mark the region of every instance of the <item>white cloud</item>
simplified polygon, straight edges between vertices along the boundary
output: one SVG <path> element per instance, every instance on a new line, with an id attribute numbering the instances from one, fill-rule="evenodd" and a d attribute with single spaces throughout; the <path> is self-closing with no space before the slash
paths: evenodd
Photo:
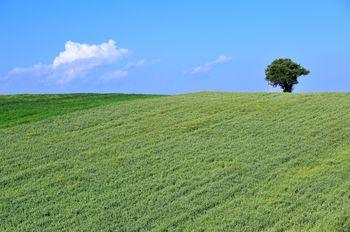
<path id="1" fill-rule="evenodd" d="M 232 60 L 232 57 L 221 55 L 215 60 L 207 63 L 201 66 L 195 67 L 191 72 L 191 74 L 196 74 L 210 72 L 213 68 L 215 65 L 227 62 Z"/>
<path id="2" fill-rule="evenodd" d="M 155 64 L 160 62 L 160 60 L 159 59 L 147 60 L 142 59 L 142 60 L 135 61 L 127 63 L 124 67 L 124 69 L 140 68 L 143 67 Z"/>
<path id="3" fill-rule="evenodd" d="M 35 75 L 35 76 L 39 76 L 43 74 L 48 72 L 50 69 L 50 65 L 46 65 L 39 63 L 30 67 L 17 67 L 13 69 L 8 72 L 8 76 L 18 75 L 20 74 L 27 73 L 31 73 Z"/>
<path id="4" fill-rule="evenodd" d="M 128 49 L 120 48 L 116 47 L 115 41 L 109 40 L 108 42 L 97 45 L 93 45 L 77 43 L 71 41 L 67 41 L 65 45 L 65 51 L 61 52 L 54 60 L 52 66 L 56 68 L 61 65 L 68 64 L 79 61 L 86 61 L 99 64 L 102 63 L 106 63 L 113 62 L 117 61 L 122 58 L 129 53 Z"/>
<path id="5" fill-rule="evenodd" d="M 224 63 L 232 60 L 232 57 L 230 57 L 222 55 L 221 57 L 220 55 L 216 61 L 214 61 L 214 64 L 220 63 Z"/>
<path id="6" fill-rule="evenodd" d="M 77 78 L 86 76 L 91 71 L 95 68 L 115 63 L 129 54 L 129 50 L 124 48 L 118 48 L 113 40 L 108 40 L 110 41 L 100 44 L 86 44 L 67 41 L 65 45 L 65 50 L 58 55 L 51 64 L 37 64 L 31 67 L 18 67 L 11 70 L 7 75 L 10 76 L 25 74 L 31 74 L 35 76 L 45 77 L 47 81 L 52 81 L 58 84 L 65 84 L 72 81 Z"/>
<path id="7" fill-rule="evenodd" d="M 211 71 L 212 67 L 213 66 L 206 65 L 202 65 L 204 66 L 199 66 L 194 68 L 191 73 L 194 74 L 203 73 Z"/>
<path id="8" fill-rule="evenodd" d="M 105 81 L 108 81 L 120 79 L 124 77 L 128 76 L 128 71 L 124 70 L 118 70 L 116 71 L 108 72 L 103 75 L 102 75 L 101 79 Z"/>
<path id="9" fill-rule="evenodd" d="M 146 64 L 145 60 L 141 60 L 134 62 L 130 62 L 125 65 L 125 69 L 136 68 L 138 68 L 144 66 Z"/>

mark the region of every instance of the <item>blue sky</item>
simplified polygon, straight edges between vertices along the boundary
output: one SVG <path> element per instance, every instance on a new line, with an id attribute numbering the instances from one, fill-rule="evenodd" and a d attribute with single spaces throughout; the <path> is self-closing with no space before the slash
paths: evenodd
<path id="1" fill-rule="evenodd" d="M 0 93 L 41 93 L 96 92 L 156 93 L 174 94 L 207 90 L 224 91 L 275 91 L 264 81 L 264 70 L 273 59 L 289 57 L 312 71 L 310 75 L 302 78 L 295 90 L 299 92 L 340 91 L 350 91 L 350 2 L 346 0 L 238 0 L 198 1 L 178 0 L 174 1 L 152 0 L 57 1 L 34 1 L 2 0 L 0 4 Z"/>

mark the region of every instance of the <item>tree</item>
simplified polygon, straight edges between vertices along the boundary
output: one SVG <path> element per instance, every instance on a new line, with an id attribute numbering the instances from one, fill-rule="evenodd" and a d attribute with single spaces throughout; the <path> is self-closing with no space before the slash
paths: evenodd
<path id="1" fill-rule="evenodd" d="M 276 59 L 268 66 L 265 72 L 266 76 L 266 80 L 274 87 L 280 86 L 283 90 L 283 92 L 289 92 L 289 93 L 293 91 L 293 85 L 298 84 L 298 77 L 305 75 L 307 75 L 311 72 L 300 65 L 294 62 L 290 59 Z"/>

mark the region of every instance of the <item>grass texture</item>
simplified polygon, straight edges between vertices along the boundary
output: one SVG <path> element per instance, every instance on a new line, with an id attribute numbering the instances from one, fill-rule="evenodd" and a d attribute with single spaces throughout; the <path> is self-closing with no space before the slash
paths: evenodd
<path id="1" fill-rule="evenodd" d="M 37 121 L 50 117 L 59 115 L 79 110 L 91 108 L 97 106 L 129 100 L 144 98 L 156 97 L 159 95 L 119 94 L 50 94 L 44 95 L 23 94 L 19 95 L 0 95 L 0 128 L 15 126 L 21 124 Z"/>
<path id="2" fill-rule="evenodd" d="M 256 93 L 203 93 L 124 101 L 77 111 L 40 120 L 0 129 L 0 230 L 11 231 L 213 231 L 350 231 L 350 93 L 302 94 Z M 25 105 L 37 96 L 23 96 L 22 100 L 15 101 L 18 106 Z M 49 97 L 41 104 L 48 105 L 56 99 Z M 82 101 L 90 96 L 80 96 L 77 101 Z M 11 121 L 23 122 L 20 117 Z M 60 103 L 53 110 L 59 111 Z M 18 112 L 17 107 L 13 105 L 13 111 Z"/>

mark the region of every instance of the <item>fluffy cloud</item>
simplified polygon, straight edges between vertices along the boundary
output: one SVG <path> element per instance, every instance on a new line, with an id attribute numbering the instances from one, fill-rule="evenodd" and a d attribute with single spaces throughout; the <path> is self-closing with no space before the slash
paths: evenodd
<path id="1" fill-rule="evenodd" d="M 232 57 L 221 55 L 223 56 L 220 56 L 215 60 L 207 63 L 201 66 L 195 67 L 191 72 L 191 74 L 196 74 L 210 72 L 213 68 L 215 65 L 227 62 L 232 60 Z"/>
<path id="2" fill-rule="evenodd" d="M 124 48 L 118 48 L 114 40 L 110 40 L 104 43 L 95 45 L 93 44 L 86 44 L 67 41 L 65 45 L 65 50 L 56 57 L 51 64 L 37 64 L 31 67 L 19 67 L 15 68 L 8 73 L 10 77 L 15 75 L 30 74 L 40 77 L 44 77 L 46 82 L 53 81 L 57 84 L 65 84 L 72 81 L 77 78 L 86 76 L 91 71 L 95 68 L 115 63 L 129 54 L 129 50 Z"/>
<path id="3" fill-rule="evenodd" d="M 117 61 L 125 56 L 129 53 L 128 49 L 120 48 L 116 47 L 115 41 L 109 40 L 108 42 L 97 45 L 93 45 L 77 43 L 71 41 L 67 41 L 65 45 L 65 51 L 61 52 L 54 60 L 52 66 L 56 68 L 62 65 L 69 64 L 77 62 L 87 62 L 91 63 L 100 64 L 108 63 Z"/>

